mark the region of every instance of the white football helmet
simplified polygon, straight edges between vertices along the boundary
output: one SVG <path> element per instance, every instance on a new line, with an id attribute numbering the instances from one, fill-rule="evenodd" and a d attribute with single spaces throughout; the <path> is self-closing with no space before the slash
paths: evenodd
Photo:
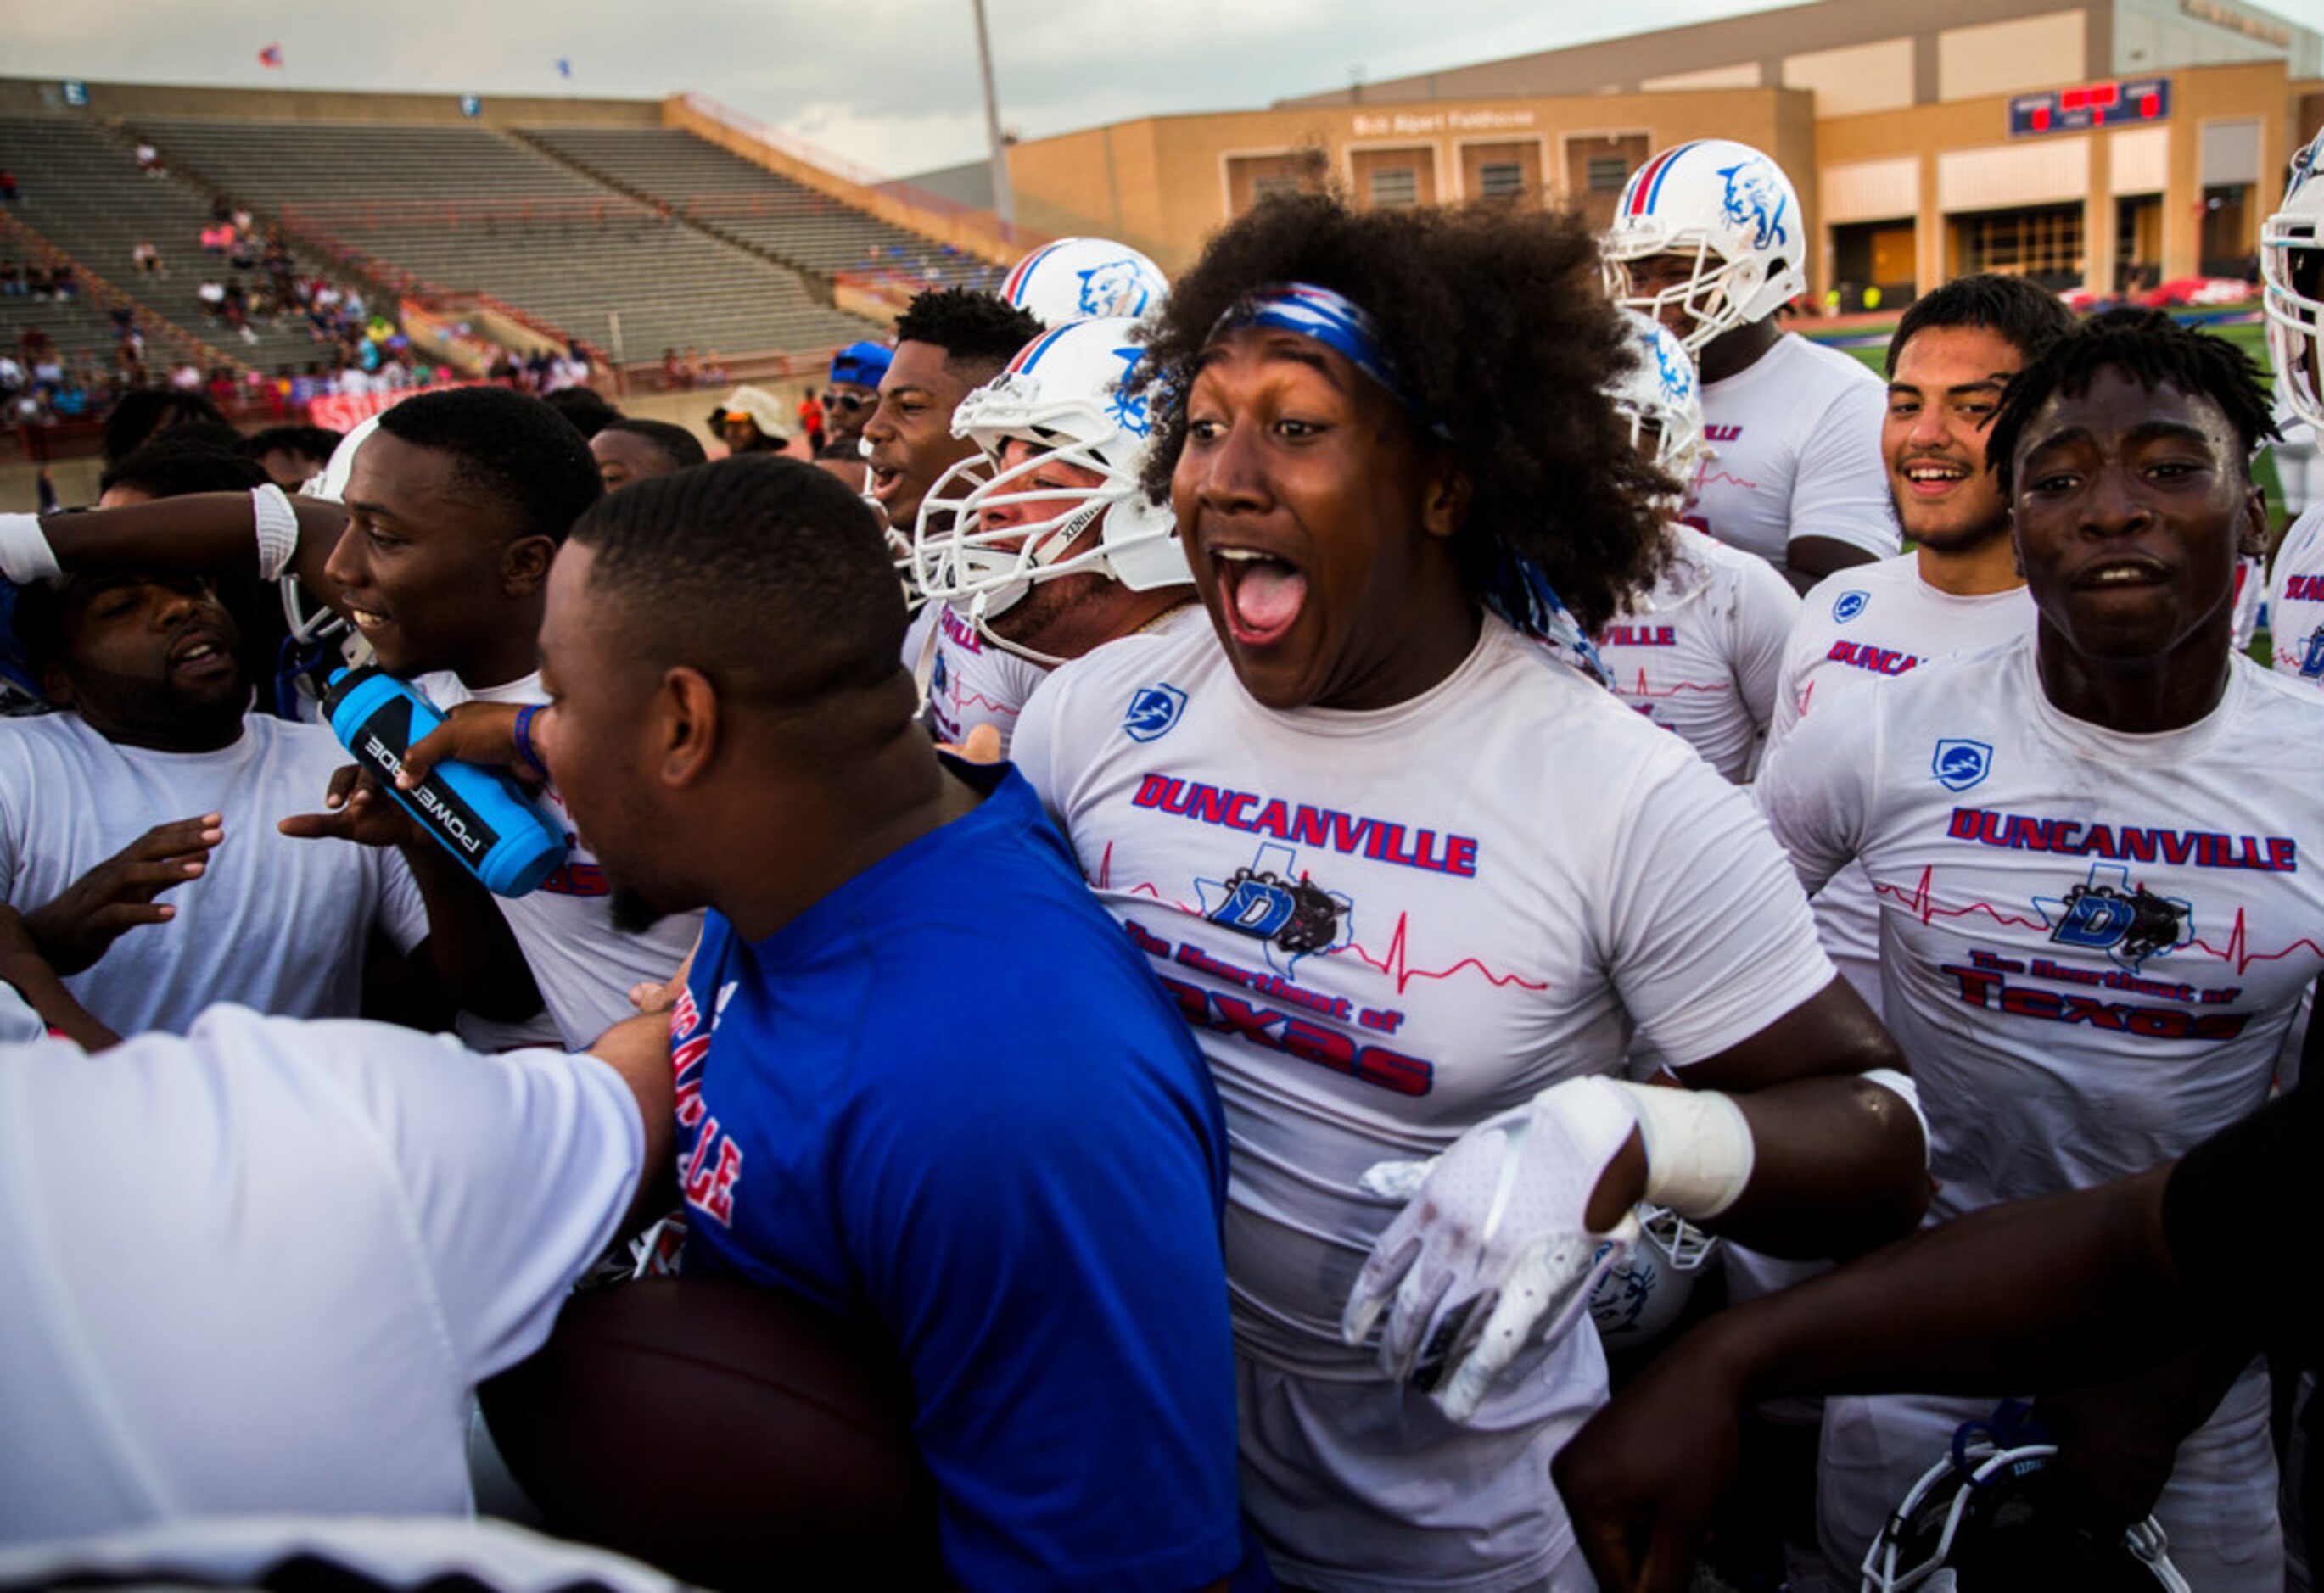
<path id="1" fill-rule="evenodd" d="M 371 661 L 372 649 L 348 620 L 309 594 L 294 573 L 287 572 L 279 580 L 280 595 L 290 632 L 286 671 L 295 669 L 302 677 L 334 649 L 349 668 L 357 668 Z M 341 438 L 321 473 L 301 484 L 299 495 L 337 504 L 342 503 L 355 455 L 363 443 L 379 428 L 379 416 L 375 414 L 362 420 Z"/>
<path id="2" fill-rule="evenodd" d="M 1636 337 L 1637 364 L 1608 390 L 1614 408 L 1629 420 L 1632 447 L 1641 452 L 1645 427 L 1653 425 L 1656 434 L 1650 463 L 1683 483 L 1692 477 L 1697 464 L 1706 454 L 1699 386 L 1692 363 L 1680 339 L 1656 322 L 1627 308 L 1622 313 Z"/>
<path id="3" fill-rule="evenodd" d="M 1167 278 L 1148 257 L 1128 245 L 1096 237 L 1067 237 L 1037 248 L 1016 264 L 1003 284 L 1001 295 L 1012 305 L 1027 310 L 1052 330 L 1079 319 L 1117 317 L 1138 318 L 1158 308 L 1169 289 Z"/>
<path id="4" fill-rule="evenodd" d="M 1656 319 L 1665 306 L 1680 306 L 1691 322 L 1681 341 L 1691 355 L 1728 330 L 1764 318 L 1806 289 L 1806 235 L 1794 186 L 1774 160 L 1751 146 L 1727 139 L 1696 140 L 1657 152 L 1631 176 L 1618 202 L 1615 219 L 1602 240 L 1611 286 L 1626 305 Z M 1687 279 L 1651 294 L 1633 290 L 1628 266 L 1633 262 L 1665 253 L 1692 257 Z"/>
<path id="5" fill-rule="evenodd" d="M 1932 1592 L 1958 1588 L 1964 1593 L 1996 1585 L 2075 1589 L 2096 1593 L 2128 1590 L 2190 1593 L 2190 1586 L 2169 1558 L 2166 1534 L 2151 1515 L 2117 1533 L 2083 1526 L 2048 1504 L 2050 1465 L 2059 1451 L 2053 1443 L 2023 1441 L 2022 1408 L 2005 1404 L 1993 1423 L 1970 1423 L 1959 1429 L 1945 1456 L 1917 1480 L 1868 1551 L 1860 1570 L 1860 1593 L 1898 1593 L 1925 1584 Z"/>
<path id="6" fill-rule="evenodd" d="M 930 599 L 948 603 L 997 644 L 1046 665 L 1058 662 L 998 636 L 989 623 L 1021 601 L 1036 582 L 1092 570 L 1141 593 L 1193 580 L 1169 508 L 1149 502 L 1138 481 L 1149 443 L 1148 398 L 1124 386 L 1143 356 L 1128 318 L 1110 318 L 1073 323 L 1050 331 L 1021 350 L 1000 376 L 964 398 L 953 414 L 953 433 L 974 442 L 979 451 L 950 467 L 925 495 L 914 539 L 910 579 Z M 1096 485 L 1042 488 L 1031 480 L 1052 463 L 1081 467 L 1101 477 Z M 1043 451 L 1013 465 L 1003 465 L 1004 447 L 1012 438 L 1034 444 Z M 991 511 L 1006 509 L 1012 523 L 987 525 Z M 1093 525 L 1100 535 L 1084 543 Z"/>
<path id="7" fill-rule="evenodd" d="M 2324 131 L 2295 156 L 2282 205 L 2262 226 L 2260 251 L 2269 350 L 2280 382 L 2296 414 L 2310 425 L 2324 430 Z"/>
<path id="8" fill-rule="evenodd" d="M 1665 1333 L 1676 1321 L 1719 1249 L 1719 1239 L 1665 1207 L 1643 1203 L 1635 1209 L 1642 1233 L 1628 1257 L 1616 1264 L 1592 1292 L 1587 1306 L 1603 1340 L 1611 1348 L 1646 1344 Z"/>

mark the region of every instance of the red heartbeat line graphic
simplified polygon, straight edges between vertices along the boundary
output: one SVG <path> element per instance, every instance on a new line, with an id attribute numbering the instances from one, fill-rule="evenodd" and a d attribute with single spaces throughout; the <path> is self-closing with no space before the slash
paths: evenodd
<path id="1" fill-rule="evenodd" d="M 1021 706 L 991 699 L 975 691 L 964 688 L 955 674 L 947 684 L 945 695 L 955 708 L 964 708 L 972 704 L 980 705 L 995 713 L 1012 718 L 1018 717 L 1021 711 Z"/>
<path id="2" fill-rule="evenodd" d="M 1441 971 L 1410 968 L 1406 957 L 1408 914 L 1400 913 L 1385 958 L 1373 958 L 1360 944 L 1351 942 L 1346 949 L 1361 962 L 1395 980 L 1397 993 L 1401 997 L 1414 980 L 1441 981 L 1471 968 L 1496 987 L 1516 986 L 1535 991 L 1547 989 L 1546 983 L 1529 981 L 1517 974 L 1497 974 L 1477 958 L 1466 957 Z M 1143 895 L 1195 918 L 1206 917 L 1199 908 L 1167 898 L 1150 883 L 1142 882 L 1121 888 L 1130 895 Z M 1107 843 L 1093 886 L 1101 889 L 1117 889 L 1111 880 L 1111 843 Z"/>
<path id="3" fill-rule="evenodd" d="M 1648 684 L 1646 672 L 1642 669 L 1637 672 L 1635 686 L 1626 689 L 1624 695 L 1654 697 L 1666 697 L 1686 693 L 1718 695 L 1730 694 L 1734 688 L 1731 682 L 1703 683 L 1678 682 L 1658 691 Z"/>
<path id="4" fill-rule="evenodd" d="M 2242 977 L 2252 962 L 2282 959 L 2304 946 L 2312 953 L 2324 957 L 2324 947 L 2304 937 L 2274 953 L 2250 953 L 2246 944 L 2246 916 L 2245 908 L 2238 907 L 2226 948 L 2215 948 L 2198 937 L 2190 944 L 2220 961 L 2233 965 L 2238 977 Z"/>
<path id="5" fill-rule="evenodd" d="M 1705 467 L 1698 475 L 1695 484 L 1698 490 L 1702 486 L 1717 482 L 1723 482 L 1748 491 L 1757 491 L 1758 483 L 1721 471 L 1714 470 Z"/>
<path id="6" fill-rule="evenodd" d="M 1517 974 L 1497 974 L 1475 957 L 1464 958 L 1445 969 L 1434 971 L 1410 968 L 1406 961 L 1408 914 L 1400 913 L 1385 959 L 1375 959 L 1352 941 L 1347 949 L 1366 963 L 1394 979 L 1397 994 L 1401 996 L 1414 979 L 1444 980 L 1466 969 L 1473 969 L 1497 988 L 1513 985 L 1530 990 L 1546 990 L 1546 983 L 1528 981 Z"/>
<path id="7" fill-rule="evenodd" d="M 1937 908 L 1931 903 L 1930 891 L 1933 870 L 1932 867 L 1925 867 L 1915 889 L 1908 893 L 1875 882 L 1875 896 L 1886 896 L 1906 906 L 1925 925 L 1936 917 L 1959 917 L 1982 913 L 2002 925 L 2044 931 L 2049 927 L 2041 918 L 2026 918 L 2008 916 L 1989 904 L 1978 902 L 1959 908 Z"/>
<path id="8" fill-rule="evenodd" d="M 1958 917 L 1982 912 L 2002 925 L 2044 931 L 2050 927 L 2046 920 L 2030 919 L 2006 915 L 1982 901 L 1959 908 L 1935 908 L 1928 897 L 1933 868 L 1924 868 L 1916 889 L 1910 894 L 1876 882 L 1874 893 L 1904 904 L 1924 925 L 1935 917 Z M 2324 946 L 2304 936 L 2278 951 L 2254 953 L 2247 948 L 2246 910 L 2238 907 L 2226 947 L 2215 947 L 2198 936 L 2189 945 L 2233 968 L 2241 978 L 2254 962 L 2280 960 L 2305 947 L 2312 954 L 2324 958 Z"/>

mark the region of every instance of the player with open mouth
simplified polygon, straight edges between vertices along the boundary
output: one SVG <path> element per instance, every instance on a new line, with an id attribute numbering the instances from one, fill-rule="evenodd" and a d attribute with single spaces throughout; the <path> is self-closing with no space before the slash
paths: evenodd
<path id="1" fill-rule="evenodd" d="M 1805 902 L 1746 797 L 1583 673 L 1593 632 L 1657 566 L 1661 476 L 1639 458 L 1603 390 L 1630 355 L 1582 222 L 1554 211 L 1351 212 L 1329 197 L 1271 198 L 1218 236 L 1153 326 L 1142 388 L 1157 419 L 1146 488 L 1170 500 L 1210 625 L 1127 636 L 1056 670 L 1024 712 L 1014 750 L 1093 883 L 1187 1017 L 1219 1082 L 1234 1149 L 1225 1233 L 1236 1315 L 1244 1503 L 1282 1579 L 1310 1588 L 1566 1587 L 1582 1575 L 1570 1529 L 1543 1475 L 1549 1457 L 1604 1393 L 1603 1355 L 1579 1319 L 1608 1234 L 1619 1249 L 1641 1197 L 1786 1254 L 1825 1255 L 1910 1226 L 1925 1198 L 1923 1134 L 1893 1045 L 1819 951 Z M 1617 1081 L 1635 1030 L 1692 1088 L 1655 1090 Z"/>

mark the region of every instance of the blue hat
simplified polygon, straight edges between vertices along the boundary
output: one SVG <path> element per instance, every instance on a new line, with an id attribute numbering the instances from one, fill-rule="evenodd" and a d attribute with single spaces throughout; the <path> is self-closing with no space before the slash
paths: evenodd
<path id="1" fill-rule="evenodd" d="M 892 356 L 891 350 L 875 342 L 859 341 L 837 351 L 833 357 L 828 378 L 831 382 L 877 388 L 888 369 Z"/>

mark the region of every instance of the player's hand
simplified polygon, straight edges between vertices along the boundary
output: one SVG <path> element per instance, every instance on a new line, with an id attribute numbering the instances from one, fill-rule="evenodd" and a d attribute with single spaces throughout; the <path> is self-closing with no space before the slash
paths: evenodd
<path id="1" fill-rule="evenodd" d="M 1000 729 L 986 722 L 972 727 L 960 744 L 939 743 L 937 750 L 971 763 L 992 764 L 1003 761 Z"/>
<path id="2" fill-rule="evenodd" d="M 407 748 L 396 782 L 398 788 L 409 791 L 418 786 L 438 765 L 447 760 L 511 768 L 521 777 L 539 778 L 535 770 L 520 756 L 515 730 L 521 705 L 507 704 L 472 702 L 457 704 L 447 713 L 441 725 Z"/>
<path id="3" fill-rule="evenodd" d="M 641 1015 L 665 1012 L 674 1007 L 687 983 L 699 941 L 697 936 L 696 947 L 692 949 L 673 975 L 666 982 L 641 981 L 631 987 L 627 998 Z"/>
<path id="4" fill-rule="evenodd" d="M 161 893 L 200 876 L 206 870 L 208 855 L 223 839 L 222 815 L 212 814 L 154 826 L 117 853 L 86 872 L 55 899 L 24 916 L 36 949 L 60 976 L 78 973 L 93 964 L 119 935 L 139 925 L 163 923 L 175 916 L 176 907 L 154 900 Z"/>
<path id="5" fill-rule="evenodd" d="M 1716 1351 L 1717 1334 L 1700 1330 L 1657 1358 L 1639 1378 L 1594 1414 L 1553 1461 L 1552 1474 L 1599 1587 L 1609 1593 L 1684 1593 L 1712 1515 L 1737 1471 L 1743 1390 Z"/>
<path id="6" fill-rule="evenodd" d="M 1443 1365 L 1432 1395 L 1450 1419 L 1467 1420 L 1498 1376 L 1530 1341 L 1560 1334 L 1581 1315 L 1594 1283 L 1626 1254 L 1639 1230 L 1631 1209 L 1644 1191 L 1644 1156 L 1630 1156 L 1610 1181 L 1609 1169 L 1636 1136 L 1636 1112 L 1626 1092 L 1604 1079 L 1568 1080 L 1471 1128 L 1433 1161 L 1377 1164 L 1360 1181 L 1369 1193 L 1409 1202 L 1377 1241 L 1352 1289 L 1341 1324 L 1346 1343 L 1360 1344 L 1386 1309 L 1379 1361 L 1390 1378 L 1406 1380 L 1424 1361 Z"/>
<path id="7" fill-rule="evenodd" d="M 420 829 L 365 769 L 349 764 L 334 772 L 325 796 L 326 812 L 288 816 L 278 822 L 278 832 L 286 836 L 305 839 L 337 839 L 373 847 L 401 847 L 417 844 L 423 837 Z"/>

